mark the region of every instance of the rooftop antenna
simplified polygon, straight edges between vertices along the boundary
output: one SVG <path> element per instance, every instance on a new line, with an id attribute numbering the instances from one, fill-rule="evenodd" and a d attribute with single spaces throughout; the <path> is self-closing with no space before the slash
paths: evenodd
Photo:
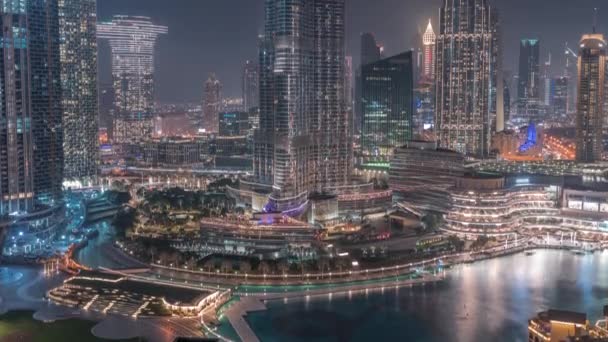
<path id="1" fill-rule="evenodd" d="M 594 34 L 598 33 L 596 31 L 597 23 L 597 19 L 598 7 L 594 8 L 593 21 L 593 34 Z"/>

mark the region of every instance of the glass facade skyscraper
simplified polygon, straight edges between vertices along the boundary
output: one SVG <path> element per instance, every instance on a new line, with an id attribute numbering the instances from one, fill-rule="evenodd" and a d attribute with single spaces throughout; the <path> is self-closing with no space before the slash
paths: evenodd
<path id="1" fill-rule="evenodd" d="M 63 137 L 61 99 L 58 15 L 57 0 L 8 0 L 3 2 L 0 8 L 0 20 L 4 28 L 0 34 L 2 44 L 0 48 L 0 80 L 2 96 L 0 100 L 0 214 L 31 211 L 38 205 L 54 206 L 60 202 L 63 176 L 63 154 L 62 145 Z"/>
<path id="2" fill-rule="evenodd" d="M 97 73 L 96 0 L 59 0 L 59 18 L 61 41 L 61 72 L 64 138 L 63 144 L 64 156 L 64 179 L 69 180 L 79 180 L 90 179 L 96 176 L 99 156 L 98 139 L 98 125 L 99 121 L 98 112 Z"/>
<path id="3" fill-rule="evenodd" d="M 485 156 L 489 154 L 492 132 L 496 130 L 497 116 L 497 111 L 503 106 L 497 107 L 498 82 L 500 59 L 497 10 L 490 5 L 490 0 L 445 0 L 440 10 L 440 33 L 437 38 L 436 87 L 436 117 L 435 130 L 442 147 L 470 155 Z"/>
<path id="4" fill-rule="evenodd" d="M 154 72 L 155 68 L 154 59 L 156 42 L 159 36 L 168 33 L 168 27 L 153 24 L 151 19 L 147 17 L 133 17 L 120 15 L 114 17 L 112 21 L 97 24 L 98 38 L 108 39 L 112 52 L 112 70 L 114 93 L 114 122 L 113 133 L 114 141 L 118 143 L 126 143 L 140 141 L 149 136 L 153 132 L 154 88 Z"/>
<path id="5" fill-rule="evenodd" d="M 265 32 L 260 51 L 260 128 L 255 132 L 254 157 L 254 173 L 260 183 L 272 185 L 271 205 L 273 210 L 288 210 L 305 202 L 309 193 L 315 191 L 331 191 L 334 187 L 348 183 L 352 165 L 352 142 L 350 117 L 345 107 L 344 91 L 345 25 L 345 0 L 265 0 Z"/>
<path id="6" fill-rule="evenodd" d="M 368 156 L 381 160 L 389 160 L 394 148 L 402 146 L 412 137 L 413 99 L 413 72 L 413 59 L 412 52 L 406 52 L 401 54 L 383 59 L 379 61 L 363 65 L 361 70 L 362 80 L 362 111 L 363 115 L 361 135 L 361 142 L 363 153 Z"/>

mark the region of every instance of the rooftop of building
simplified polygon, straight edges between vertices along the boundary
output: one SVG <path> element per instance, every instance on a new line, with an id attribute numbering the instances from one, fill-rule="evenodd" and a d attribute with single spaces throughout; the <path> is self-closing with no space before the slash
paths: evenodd
<path id="1" fill-rule="evenodd" d="M 545 321 L 552 321 L 556 322 L 577 324 L 584 325 L 587 323 L 587 316 L 585 313 L 581 313 L 572 311 L 550 309 L 543 312 L 538 313 L 538 318 Z"/>
<path id="2" fill-rule="evenodd" d="M 177 305 L 184 304 L 193 306 L 198 304 L 204 298 L 212 294 L 210 291 L 153 283 L 134 280 L 122 277 L 116 278 L 116 275 L 97 271 L 87 271 L 69 279 L 64 283 L 71 285 L 99 289 L 105 289 L 116 290 L 161 298 L 165 298 L 165 301 L 173 305 Z"/>
<path id="3" fill-rule="evenodd" d="M 407 144 L 398 148 L 404 150 L 430 150 L 438 152 L 449 153 L 456 155 L 460 155 L 460 153 L 456 151 L 440 147 L 437 142 L 433 141 L 419 140 L 409 140 Z"/>
<path id="4" fill-rule="evenodd" d="M 497 179 L 506 178 L 503 174 L 491 172 L 470 172 L 463 175 L 462 178 L 471 179 Z"/>

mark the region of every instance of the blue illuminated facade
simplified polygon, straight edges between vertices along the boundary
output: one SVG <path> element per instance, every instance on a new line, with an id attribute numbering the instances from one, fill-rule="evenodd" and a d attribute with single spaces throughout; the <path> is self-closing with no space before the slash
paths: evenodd
<path id="1" fill-rule="evenodd" d="M 530 122 L 530 123 L 527 129 L 526 141 L 519 148 L 519 152 L 523 153 L 528 151 L 535 146 L 536 146 L 537 142 L 537 132 L 534 123 Z"/>

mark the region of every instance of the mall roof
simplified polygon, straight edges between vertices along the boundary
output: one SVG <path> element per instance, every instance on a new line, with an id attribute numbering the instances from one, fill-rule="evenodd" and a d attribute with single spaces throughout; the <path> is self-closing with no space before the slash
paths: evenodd
<path id="1" fill-rule="evenodd" d="M 97 289 L 106 289 L 123 291 L 143 295 L 151 296 L 159 298 L 164 298 L 166 302 L 175 305 L 183 304 L 190 305 L 196 305 L 204 298 L 212 294 L 210 291 L 153 283 L 129 279 L 121 280 L 117 282 L 110 282 L 84 278 L 77 276 L 66 281 L 66 284 Z M 101 274 L 106 274 L 99 272 L 95 272 Z"/>

